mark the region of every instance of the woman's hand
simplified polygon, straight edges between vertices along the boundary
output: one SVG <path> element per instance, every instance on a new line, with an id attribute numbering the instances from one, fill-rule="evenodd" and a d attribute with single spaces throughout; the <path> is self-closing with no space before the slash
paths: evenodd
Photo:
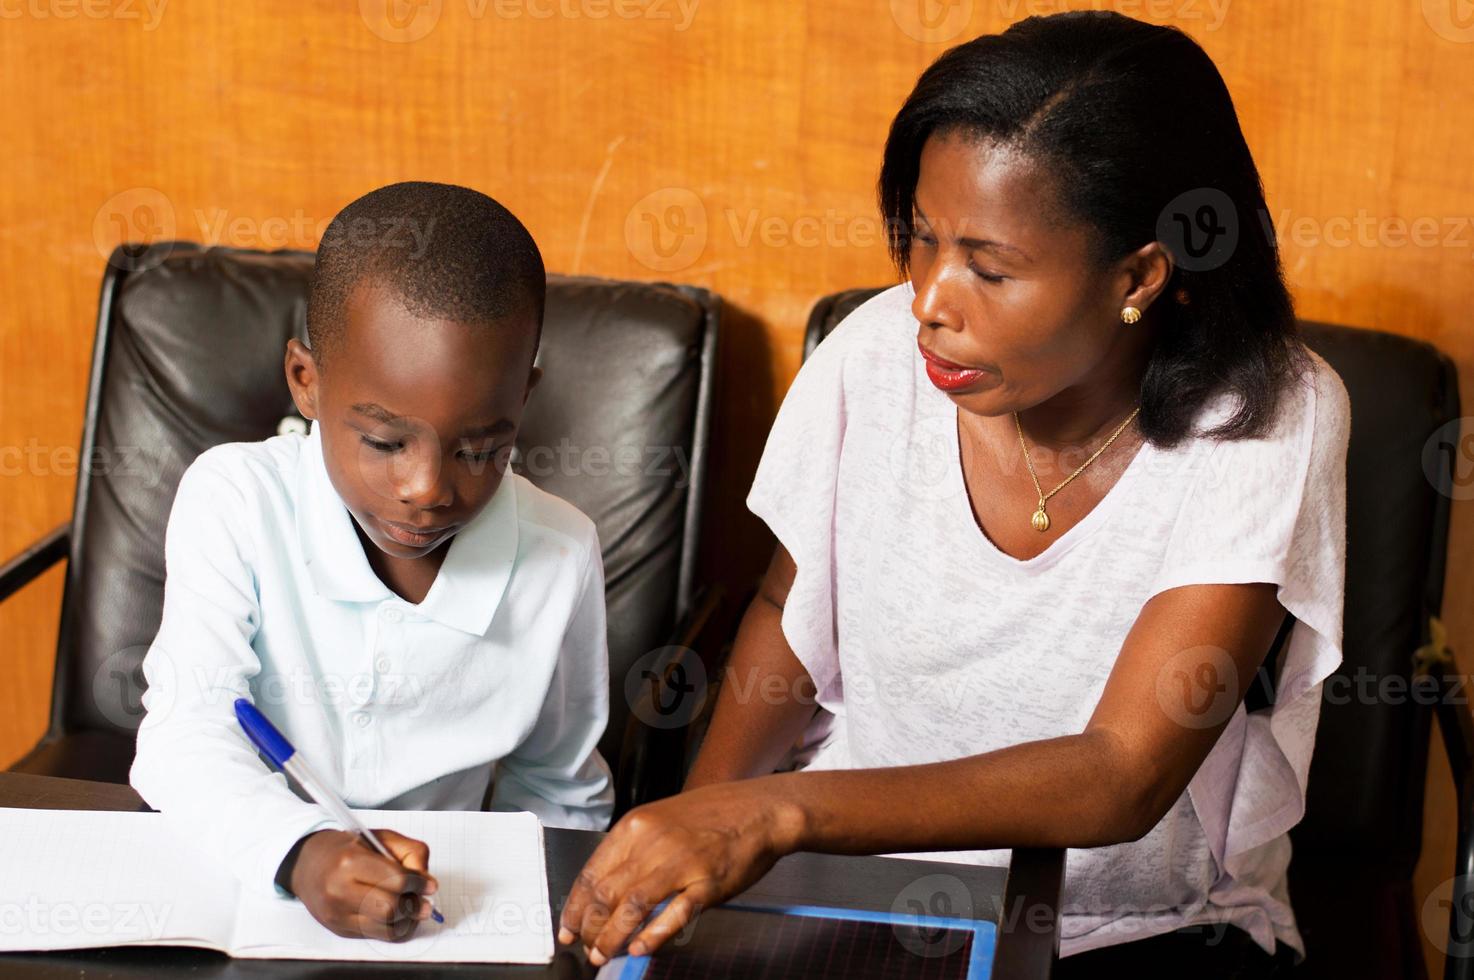
<path id="1" fill-rule="evenodd" d="M 435 893 L 438 884 L 427 870 L 429 853 L 427 844 L 381 828 L 373 832 L 402 864 L 397 864 L 379 854 L 353 833 L 331 830 L 319 831 L 307 837 L 291 875 L 291 889 L 319 922 L 339 936 L 398 942 L 412 937 L 420 921 L 430 915 L 430 902 L 425 896 Z"/>
<path id="2" fill-rule="evenodd" d="M 560 943 L 582 942 L 596 967 L 617 954 L 660 902 L 671 900 L 638 934 L 628 948 L 632 956 L 651 953 L 684 928 L 702 909 L 718 904 L 753 884 L 782 856 L 797 849 L 802 825 L 801 808 L 783 798 L 781 776 L 708 786 L 640 807 L 627 814 L 603 841 L 578 876 L 561 917 Z"/>

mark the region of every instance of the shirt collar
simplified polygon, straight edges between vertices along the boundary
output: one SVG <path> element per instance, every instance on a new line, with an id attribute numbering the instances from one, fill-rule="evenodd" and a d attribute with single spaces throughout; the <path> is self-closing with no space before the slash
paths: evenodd
<path id="1" fill-rule="evenodd" d="M 515 474 L 508 472 L 491 501 L 454 537 L 430 591 L 415 610 L 437 622 L 474 635 L 484 635 L 505 592 L 515 564 L 519 533 Z M 314 422 L 305 438 L 297 479 L 297 531 L 302 554 L 318 594 L 329 599 L 352 602 L 378 602 L 397 598 L 370 567 L 354 526 L 354 520 L 334 488 L 327 473 L 318 428 Z"/>
<path id="2" fill-rule="evenodd" d="M 447 626 L 478 636 L 485 634 L 508 586 L 515 566 L 519 542 L 519 523 L 517 501 L 517 476 L 508 470 L 494 495 L 473 520 L 456 533 L 430 590 L 418 608 L 421 613 Z"/>

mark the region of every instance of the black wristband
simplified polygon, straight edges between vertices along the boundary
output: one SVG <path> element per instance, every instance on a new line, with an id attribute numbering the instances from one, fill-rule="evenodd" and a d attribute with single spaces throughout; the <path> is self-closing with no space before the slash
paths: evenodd
<path id="1" fill-rule="evenodd" d="M 296 897 L 291 888 L 291 880 L 293 872 L 301 851 L 310 836 L 310 834 L 299 839 L 292 847 L 282 861 L 275 875 L 275 883 L 290 895 Z"/>

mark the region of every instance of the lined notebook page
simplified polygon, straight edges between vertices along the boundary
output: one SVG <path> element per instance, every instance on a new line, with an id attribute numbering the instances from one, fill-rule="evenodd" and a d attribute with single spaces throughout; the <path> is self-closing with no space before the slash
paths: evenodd
<path id="1" fill-rule="evenodd" d="M 7 951 L 63 949 L 132 944 L 202 946 L 225 951 L 231 940 L 240 890 L 229 870 L 201 862 L 171 839 L 159 814 L 122 812 L 0 808 L 0 948 Z"/>
<path id="2" fill-rule="evenodd" d="M 384 827 L 426 842 L 430 850 L 430 869 L 441 887 L 433 899 L 447 921 L 442 926 L 425 919 L 412 939 L 398 943 L 338 937 L 319 925 L 299 902 L 243 894 L 231 949 L 237 957 L 449 962 L 546 963 L 553 959 L 554 945 L 541 827 L 536 817 L 528 813 L 392 811 L 355 811 L 367 827 Z"/>

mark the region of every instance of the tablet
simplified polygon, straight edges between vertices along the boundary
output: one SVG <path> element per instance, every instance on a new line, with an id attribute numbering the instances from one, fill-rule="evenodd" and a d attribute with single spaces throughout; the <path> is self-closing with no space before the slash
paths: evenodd
<path id="1" fill-rule="evenodd" d="M 988 980 L 997 932 L 995 923 L 975 920 L 810 906 L 763 906 L 744 903 L 721 906 L 702 913 L 697 922 L 652 956 L 615 958 L 598 973 L 599 980 L 747 980 L 756 977 L 785 980 Z"/>

